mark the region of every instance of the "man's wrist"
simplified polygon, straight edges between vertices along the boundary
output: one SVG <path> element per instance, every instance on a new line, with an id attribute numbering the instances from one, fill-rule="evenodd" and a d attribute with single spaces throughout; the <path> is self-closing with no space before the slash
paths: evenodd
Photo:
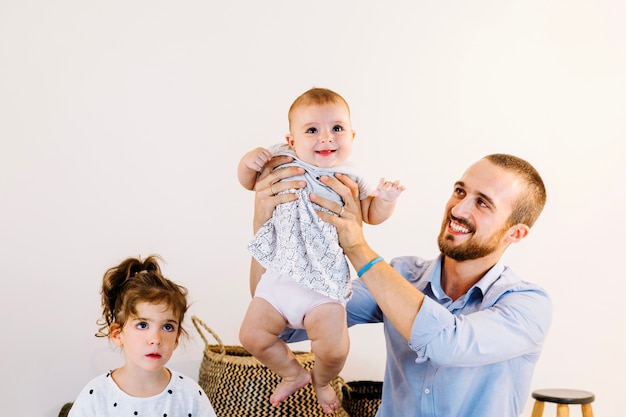
<path id="1" fill-rule="evenodd" d="M 347 251 L 344 251 L 346 255 L 352 264 L 356 271 L 361 271 L 367 264 L 380 256 L 379 254 L 372 250 L 369 246 L 365 245 L 359 245 L 354 247 Z"/>
<path id="2" fill-rule="evenodd" d="M 377 256 L 363 266 L 357 273 L 357 275 L 359 278 L 368 271 L 377 263 L 384 260 L 381 256 Z"/>

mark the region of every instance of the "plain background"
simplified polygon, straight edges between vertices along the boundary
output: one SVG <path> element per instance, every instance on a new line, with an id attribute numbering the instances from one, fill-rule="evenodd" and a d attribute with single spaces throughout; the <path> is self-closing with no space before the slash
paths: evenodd
<path id="1" fill-rule="evenodd" d="M 239 157 L 250 148 L 282 141 L 287 129 L 287 109 L 295 97 L 312 86 L 329 87 L 349 101 L 357 134 L 353 159 L 367 168 L 372 178 L 400 179 L 407 187 L 391 220 L 365 230 L 370 242 L 385 258 L 415 254 L 429 258 L 437 255 L 436 236 L 452 185 L 469 165 L 488 153 L 513 153 L 530 161 L 542 174 L 549 192 L 547 207 L 527 239 L 509 249 L 504 260 L 526 279 L 542 284 L 554 296 L 554 321 L 531 387 L 567 387 L 594 391 L 596 416 L 620 416 L 626 407 L 622 386 L 625 370 L 624 260 L 626 156 L 626 3 L 620 0 L 332 1 L 84 1 L 0 0 L 0 231 L 2 416 L 55 417 L 64 402 L 72 401 L 89 379 L 123 363 L 121 355 L 105 340 L 94 338 L 100 313 L 99 286 L 103 272 L 126 257 L 158 253 L 165 258 L 164 274 L 190 288 L 192 310 L 228 344 L 238 344 L 237 331 L 249 300 L 247 243 L 251 236 L 252 193 L 240 188 L 235 173 Z M 351 328 L 352 348 L 342 376 L 347 380 L 382 380 L 385 348 L 380 325 Z M 196 378 L 204 344 L 189 320 L 190 340 L 181 344 L 169 366 Z M 531 400 L 523 415 L 530 416 Z"/>

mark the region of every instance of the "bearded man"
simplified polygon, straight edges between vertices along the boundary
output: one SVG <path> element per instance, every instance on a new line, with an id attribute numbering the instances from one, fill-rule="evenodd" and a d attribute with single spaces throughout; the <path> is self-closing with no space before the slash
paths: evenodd
<path id="1" fill-rule="evenodd" d="M 519 417 L 529 396 L 531 379 L 551 322 L 552 306 L 549 295 L 541 287 L 523 280 L 500 260 L 510 244 L 519 242 L 526 237 L 545 205 L 546 191 L 540 175 L 527 161 L 511 155 L 495 154 L 487 156 L 470 166 L 455 184 L 446 206 L 438 242 L 441 254 L 433 261 L 411 256 L 394 258 L 387 264 L 364 239 L 356 185 L 346 176 L 326 177 L 321 180 L 342 196 L 345 207 L 311 194 L 312 201 L 340 215 L 319 211 L 320 218 L 336 226 L 342 248 L 358 274 L 353 286 L 354 293 L 347 306 L 349 324 L 383 322 L 386 340 L 387 356 L 381 405 L 376 417 Z M 274 167 L 286 161 L 277 159 L 269 163 L 257 180 L 254 223 L 255 230 L 266 220 L 275 206 L 292 198 L 287 194 L 273 195 L 286 189 L 300 187 L 300 183 L 278 180 L 295 174 L 284 169 L 273 171 Z M 253 292 L 263 268 L 253 261 L 251 269 L 251 288 Z M 283 333 L 286 341 L 304 340 L 307 334 L 288 329 Z"/>

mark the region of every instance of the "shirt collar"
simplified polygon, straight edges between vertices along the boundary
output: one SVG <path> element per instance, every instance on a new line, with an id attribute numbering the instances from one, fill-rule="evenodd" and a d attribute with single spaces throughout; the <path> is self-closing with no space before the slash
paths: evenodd
<path id="1" fill-rule="evenodd" d="M 441 277 L 442 271 L 443 255 L 440 254 L 435 262 L 432 263 L 426 276 L 426 281 L 430 283 L 430 288 L 433 296 L 440 301 L 450 300 L 441 287 Z M 491 285 L 501 276 L 505 268 L 504 263 L 500 259 L 493 267 L 489 269 L 485 275 L 475 284 L 469 289 L 465 297 L 472 294 L 476 289 L 480 290 L 482 295 L 486 294 Z"/>

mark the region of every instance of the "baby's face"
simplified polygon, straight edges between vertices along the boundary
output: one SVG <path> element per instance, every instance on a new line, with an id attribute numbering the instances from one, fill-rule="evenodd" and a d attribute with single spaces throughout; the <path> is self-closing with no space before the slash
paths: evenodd
<path id="1" fill-rule="evenodd" d="M 298 107 L 292 111 L 291 131 L 286 137 L 288 144 L 295 152 L 299 159 L 309 164 L 324 168 L 331 168 L 343 164 L 351 154 L 355 133 L 352 129 L 349 111 L 345 104 L 330 103 L 322 105 L 311 105 Z"/>

